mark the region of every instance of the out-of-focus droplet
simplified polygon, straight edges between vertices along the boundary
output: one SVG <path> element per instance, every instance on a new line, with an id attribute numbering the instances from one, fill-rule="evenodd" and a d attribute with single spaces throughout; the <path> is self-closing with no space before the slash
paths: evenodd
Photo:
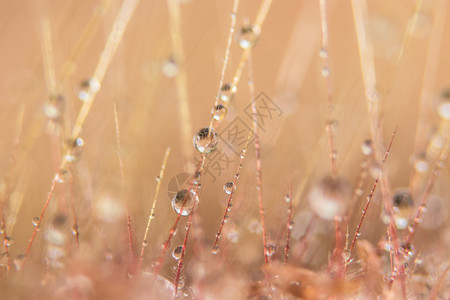
<path id="1" fill-rule="evenodd" d="M 166 77 L 171 78 L 177 76 L 179 69 L 178 65 L 173 58 L 169 58 L 168 60 L 163 63 L 162 68 L 162 72 Z"/>
<path id="2" fill-rule="evenodd" d="M 8 237 L 5 237 L 4 243 L 6 247 L 11 247 L 14 243 L 14 239 L 12 237 L 6 236 Z"/>
<path id="3" fill-rule="evenodd" d="M 366 140 L 362 143 L 361 148 L 361 150 L 364 155 L 368 156 L 372 154 L 373 152 L 373 144 L 372 140 Z"/>
<path id="4" fill-rule="evenodd" d="M 65 98 L 61 94 L 57 94 L 55 95 L 51 95 L 46 103 L 43 108 L 44 115 L 49 119 L 51 120 L 55 120 L 61 117 L 64 112 L 66 104 L 65 103 Z"/>
<path id="5" fill-rule="evenodd" d="M 271 244 L 268 244 L 265 249 L 265 251 L 266 255 L 270 257 L 274 255 L 275 251 L 275 246 Z"/>
<path id="6" fill-rule="evenodd" d="M 211 251 L 212 254 L 218 254 L 220 251 L 220 247 L 217 245 L 213 246 L 213 247 Z"/>
<path id="7" fill-rule="evenodd" d="M 209 127 L 207 127 L 200 129 L 194 137 L 193 142 L 195 147 L 199 152 L 204 153 L 209 153 L 215 150 L 218 145 L 218 141 L 217 134 L 211 127 L 211 132 Z"/>
<path id="8" fill-rule="evenodd" d="M 67 169 L 60 169 L 60 170 L 56 176 L 55 178 L 58 183 L 64 183 L 70 181 L 71 177 L 71 174 L 69 170 Z"/>
<path id="9" fill-rule="evenodd" d="M 66 143 L 66 155 L 65 157 L 66 161 L 71 163 L 74 162 L 78 161 L 81 157 L 82 153 L 83 153 L 84 143 L 83 139 L 79 138 L 74 139 L 76 140 L 69 139 Z"/>
<path id="10" fill-rule="evenodd" d="M 79 234 L 79 226 L 77 224 L 73 224 L 72 228 L 71 226 L 71 231 L 73 235 L 78 236 Z"/>
<path id="11" fill-rule="evenodd" d="M 395 222 L 397 229 L 402 230 L 407 228 L 409 224 L 409 217 L 414 204 L 411 193 L 409 188 L 400 188 L 393 192 L 392 204 L 394 211 L 394 216 Z"/>
<path id="12" fill-rule="evenodd" d="M 312 210 L 321 218 L 325 220 L 331 220 L 337 217 L 341 217 L 345 210 L 345 204 L 348 199 L 350 190 L 347 181 L 338 177 L 326 176 L 315 185 L 309 193 L 308 198 Z"/>

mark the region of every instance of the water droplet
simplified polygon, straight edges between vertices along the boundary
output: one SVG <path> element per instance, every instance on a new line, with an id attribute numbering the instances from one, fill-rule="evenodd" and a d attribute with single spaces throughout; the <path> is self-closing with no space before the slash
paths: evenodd
<path id="1" fill-rule="evenodd" d="M 373 152 L 373 144 L 372 140 L 366 140 L 362 143 L 361 148 L 361 150 L 364 155 L 368 156 L 372 154 Z"/>
<path id="2" fill-rule="evenodd" d="M 330 71 L 328 67 L 323 67 L 321 71 L 322 76 L 325 77 L 325 78 L 330 76 Z"/>
<path id="3" fill-rule="evenodd" d="M 227 83 L 225 84 L 223 84 L 221 88 L 219 93 L 219 97 L 222 101 L 227 102 L 231 100 L 234 94 L 237 90 L 237 89 L 234 85 Z"/>
<path id="4" fill-rule="evenodd" d="M 156 178 L 155 178 L 158 183 L 160 180 L 160 176 L 158 176 L 160 175 L 156 176 Z"/>
<path id="5" fill-rule="evenodd" d="M 35 217 L 32 219 L 32 223 L 34 226 L 38 226 L 39 225 L 40 217 Z"/>
<path id="6" fill-rule="evenodd" d="M 382 176 L 382 168 L 381 163 L 377 161 L 374 161 L 370 164 L 369 171 L 370 174 L 374 179 L 379 178 Z"/>
<path id="7" fill-rule="evenodd" d="M 424 173 L 428 171 L 429 165 L 426 159 L 424 158 L 418 158 L 414 164 L 414 166 L 415 170 L 419 173 Z"/>
<path id="8" fill-rule="evenodd" d="M 71 226 L 71 231 L 73 235 L 78 236 L 79 234 L 79 226 L 77 224 L 73 224 L 72 228 Z"/>
<path id="9" fill-rule="evenodd" d="M 271 244 L 268 244 L 265 249 L 265 251 L 266 255 L 270 257 L 274 255 L 273 254 L 275 253 L 275 246 Z"/>
<path id="10" fill-rule="evenodd" d="M 240 235 L 238 231 L 234 229 L 229 231 L 228 230 L 227 236 L 226 234 L 228 240 L 233 243 L 237 243 L 239 241 Z"/>
<path id="11" fill-rule="evenodd" d="M 236 190 L 236 187 L 233 182 L 229 182 L 225 183 L 225 184 L 223 188 L 224 192 L 229 195 Z"/>
<path id="12" fill-rule="evenodd" d="M 193 142 L 195 147 L 199 152 L 204 153 L 209 153 L 216 149 L 217 145 L 218 147 L 218 142 L 217 133 L 211 127 L 211 131 L 210 133 L 210 128 L 206 127 L 201 129 L 200 129 L 194 137 Z"/>
<path id="13" fill-rule="evenodd" d="M 4 243 L 6 247 L 11 247 L 14 243 L 14 239 L 12 237 L 6 236 L 8 237 L 5 237 Z"/>
<path id="14" fill-rule="evenodd" d="M 219 121 L 224 119 L 225 115 L 226 117 L 227 110 L 225 106 L 221 104 L 217 104 L 212 110 L 212 114 L 214 119 Z"/>
<path id="15" fill-rule="evenodd" d="M 147 240 L 143 240 L 142 242 L 142 246 L 145 247 L 149 246 L 148 245 L 148 241 Z"/>
<path id="16" fill-rule="evenodd" d="M 69 139 L 66 143 L 66 155 L 65 157 L 66 161 L 71 163 L 79 160 L 83 152 L 84 143 L 83 139 L 79 138 L 74 139 L 76 140 Z"/>
<path id="17" fill-rule="evenodd" d="M 65 97 L 60 94 L 56 94 L 58 95 L 51 95 L 48 100 L 48 102 L 44 105 L 43 110 L 44 114 L 48 119 L 55 120 L 61 117 L 65 109 Z"/>
<path id="18" fill-rule="evenodd" d="M 55 180 L 59 183 L 64 183 L 70 181 L 71 177 L 71 174 L 69 170 L 65 169 L 61 169 L 55 177 Z"/>
<path id="19" fill-rule="evenodd" d="M 351 257 L 351 252 L 348 250 L 344 250 L 346 251 L 343 251 L 342 255 L 344 260 L 348 261 Z"/>
<path id="20" fill-rule="evenodd" d="M 78 92 L 78 97 L 81 101 L 86 102 L 88 102 L 92 100 L 92 95 L 97 92 L 100 88 L 100 82 L 95 78 L 91 78 L 86 80 L 81 83 L 81 89 L 79 93 Z"/>
<path id="21" fill-rule="evenodd" d="M 292 202 L 290 201 L 292 200 L 290 195 L 288 194 L 286 194 L 285 197 L 285 201 L 288 203 Z"/>
<path id="22" fill-rule="evenodd" d="M 16 269 L 16 270 L 20 271 L 21 269 L 26 256 L 23 254 L 19 254 L 19 256 L 18 254 L 14 260 L 14 266 Z"/>
<path id="23" fill-rule="evenodd" d="M 410 243 L 402 243 L 400 247 L 400 251 L 407 261 L 408 260 L 415 255 L 415 250 L 414 246 Z"/>
<path id="24" fill-rule="evenodd" d="M 181 258 L 183 249 L 183 246 L 179 246 L 177 247 L 173 250 L 172 255 L 175 260 L 179 260 Z"/>
<path id="25" fill-rule="evenodd" d="M 290 221 L 288 224 L 288 229 L 291 230 L 292 230 L 295 224 L 294 221 Z"/>
<path id="26" fill-rule="evenodd" d="M 177 192 L 177 193 L 172 200 L 172 206 L 175 211 L 177 214 L 181 214 L 181 216 L 188 216 L 192 211 L 194 206 L 198 201 L 198 197 L 193 190 L 183 189 Z"/>
<path id="27" fill-rule="evenodd" d="M 327 220 L 331 220 L 335 217 L 343 214 L 345 210 L 345 203 L 348 198 L 350 191 L 348 183 L 342 178 L 330 176 L 326 176 L 315 185 L 310 192 L 308 198 L 312 210 L 321 218 Z"/>
<path id="28" fill-rule="evenodd" d="M 218 254 L 220 251 L 220 247 L 217 245 L 213 246 L 213 247 L 211 251 L 212 254 Z"/>
<path id="29" fill-rule="evenodd" d="M 395 190 L 393 194 L 392 203 L 394 210 L 394 216 L 395 222 L 397 229 L 402 230 L 407 228 L 409 223 L 408 219 L 412 209 L 414 205 L 413 199 L 409 188 L 400 188 Z"/>
<path id="30" fill-rule="evenodd" d="M 250 25 L 245 25 L 238 30 L 236 37 L 236 39 L 239 45 L 242 49 L 249 49 L 254 47 L 259 39 L 260 29 L 259 27 Z"/>
<path id="31" fill-rule="evenodd" d="M 325 58 L 329 55 L 328 54 L 327 50 L 326 50 L 322 48 L 319 50 L 319 55 L 321 58 Z"/>
<path id="32" fill-rule="evenodd" d="M 179 69 L 177 64 L 173 58 L 169 58 L 168 60 L 163 63 L 162 68 L 162 73 L 166 76 L 170 78 L 171 78 L 175 77 L 178 73 Z"/>

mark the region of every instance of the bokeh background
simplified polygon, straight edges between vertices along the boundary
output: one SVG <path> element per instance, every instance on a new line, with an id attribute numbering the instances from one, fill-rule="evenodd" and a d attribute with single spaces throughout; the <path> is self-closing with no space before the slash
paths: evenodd
<path id="1" fill-rule="evenodd" d="M 68 200 L 73 196 L 79 225 L 81 246 L 101 253 L 105 249 L 118 256 L 127 252 L 125 206 L 129 204 L 136 250 L 140 247 L 156 186 L 156 180 L 166 148 L 171 148 L 151 230 L 145 260 L 147 266 L 156 258 L 176 216 L 170 204 L 170 180 L 179 174 L 192 172 L 194 163 L 200 156 L 193 147 L 184 149 L 182 127 L 191 126 L 190 141 L 198 129 L 208 126 L 219 83 L 230 23 L 231 1 L 186 0 L 181 3 L 182 41 L 184 51 L 190 124 L 183 124 L 175 79 L 163 74 L 173 54 L 170 35 L 167 2 L 142 0 L 133 15 L 105 77 L 80 136 L 85 143 L 81 160 L 69 167 L 74 183 L 57 186 L 31 253 L 31 259 L 37 266 L 45 253 L 45 233 L 55 216 L 65 215 L 68 240 L 65 256 L 69 261 L 74 250 L 70 230 L 73 218 Z M 8 233 L 15 241 L 10 250 L 12 259 L 22 254 L 34 229 L 31 219 L 39 215 L 60 162 L 63 142 L 69 135 L 82 102 L 78 98 L 82 82 L 92 75 L 122 1 L 7 1 L 0 2 L 0 186 Z M 281 109 L 281 114 L 270 119 L 261 135 L 263 192 L 269 242 L 279 245 L 287 212 L 284 197 L 291 185 L 295 196 L 293 240 L 299 240 L 312 216 L 306 196 L 308 189 L 331 170 L 325 128 L 327 117 L 326 81 L 322 74 L 323 61 L 319 55 L 321 40 L 319 1 L 274 0 L 252 56 L 256 95 L 262 92 Z M 373 46 L 380 104 L 381 131 L 386 145 L 396 126 L 397 132 L 386 167 L 392 189 L 409 186 L 417 157 L 424 151 L 440 120 L 435 110 L 442 100 L 439 96 L 450 84 L 450 44 L 447 38 L 450 31 L 450 9 L 445 1 L 430 0 L 402 1 L 368 1 L 367 29 Z M 338 173 L 354 186 L 357 182 L 363 155 L 359 147 L 364 140 L 370 138 L 367 109 L 351 2 L 329 0 L 328 4 L 329 48 L 330 72 L 336 121 L 334 134 L 337 153 Z M 226 234 L 230 260 L 257 273 L 263 259 L 262 240 L 259 232 L 254 148 L 251 144 L 238 182 Z M 221 143 L 218 150 L 235 161 L 219 172 L 214 170 L 203 175 L 201 200 L 195 220 L 203 229 L 205 247 L 211 246 L 224 211 L 226 196 L 223 192 L 224 183 L 233 179 L 239 157 Z M 449 258 L 444 250 L 450 243 L 448 220 L 449 169 L 446 162 L 432 193 L 438 200 L 428 213 L 438 223 L 418 232 L 416 254 L 445 260 Z M 303 262 L 296 262 L 317 270 L 325 266 L 333 244 L 332 222 L 319 221 L 313 234 L 313 241 Z M 239 118 L 251 126 L 251 120 L 244 112 L 251 101 L 246 68 L 237 92 L 228 105 L 228 114 L 217 131 Z M 381 220 L 381 197 L 377 192 L 366 219 L 362 236 L 376 245 L 386 230 Z M 65 106 L 62 121 L 55 124 L 45 117 L 42 111 L 50 96 L 56 93 L 64 95 Z M 50 66 L 44 61 L 43 25 L 48 20 L 56 89 L 45 79 Z M 241 1 L 237 16 L 237 28 L 255 19 L 261 1 Z M 242 51 L 233 41 L 224 82 L 230 82 L 237 67 Z M 125 179 L 121 179 L 117 150 L 113 102 L 117 107 Z M 364 202 L 364 195 L 355 207 L 349 230 L 352 235 Z M 184 219 L 170 249 L 182 243 Z M 76 48 L 88 25 L 91 29 L 82 47 Z M 370 190 L 373 179 L 364 184 L 365 196 Z M 188 247 L 187 262 L 189 267 L 190 251 Z M 417 131 L 419 120 L 423 126 Z"/>

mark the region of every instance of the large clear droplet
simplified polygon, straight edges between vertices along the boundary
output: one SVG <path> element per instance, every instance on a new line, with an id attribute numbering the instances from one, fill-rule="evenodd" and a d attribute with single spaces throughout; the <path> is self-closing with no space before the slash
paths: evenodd
<path id="1" fill-rule="evenodd" d="M 242 49 L 248 49 L 253 48 L 256 44 L 259 38 L 260 32 L 260 28 L 256 26 L 249 25 L 245 25 L 238 30 L 236 37 L 237 41 L 239 45 Z"/>
<path id="2" fill-rule="evenodd" d="M 315 185 L 309 193 L 308 199 L 313 212 L 317 214 L 321 218 L 325 220 L 331 220 L 336 217 L 341 217 L 345 210 L 345 204 L 349 197 L 350 191 L 347 181 L 338 177 L 326 176 Z"/>
<path id="3" fill-rule="evenodd" d="M 194 206 L 198 201 L 198 197 L 195 192 L 195 191 L 187 189 L 183 189 L 177 192 L 177 193 L 172 200 L 172 206 L 173 208 L 177 214 L 181 214 L 181 216 L 188 216 L 192 211 L 194 207 Z"/>
<path id="4" fill-rule="evenodd" d="M 200 129 L 194 137 L 193 142 L 194 145 L 197 150 L 202 153 L 209 153 L 215 150 L 218 145 L 218 141 L 217 134 L 211 127 L 211 132 L 209 127 L 207 127 Z"/>

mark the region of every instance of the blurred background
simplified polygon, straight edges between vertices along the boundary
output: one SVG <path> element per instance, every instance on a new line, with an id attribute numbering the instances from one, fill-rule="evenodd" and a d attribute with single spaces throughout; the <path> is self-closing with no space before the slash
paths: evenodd
<path id="1" fill-rule="evenodd" d="M 230 24 L 232 1 L 180 0 L 182 45 L 187 84 L 188 112 L 183 116 L 175 78 L 179 65 L 174 64 L 167 1 L 141 1 L 131 18 L 105 76 L 80 135 L 85 142 L 80 160 L 68 166 L 70 180 L 57 185 L 29 258 L 38 265 L 41 258 L 46 256 L 47 231 L 61 214 L 68 220 L 62 222 L 67 239 L 65 254 L 70 258 L 74 242 L 70 230 L 73 222 L 72 199 L 78 220 L 81 247 L 102 253 L 107 248 L 115 257 L 127 252 L 128 240 L 125 215 L 127 202 L 130 210 L 135 248 L 139 250 L 156 188 L 156 179 L 167 147 L 171 148 L 148 241 L 144 265 L 156 259 L 176 217 L 170 198 L 177 174 L 191 174 L 200 155 L 192 145 L 192 138 L 200 128 L 208 127 L 219 84 Z M 7 233 L 15 240 L 10 249 L 12 259 L 24 254 L 34 227 L 31 220 L 40 214 L 61 160 L 64 142 L 69 137 L 82 102 L 78 97 L 84 82 L 92 76 L 122 2 L 114 0 L 94 1 L 7 1 L 0 2 L 0 121 L 0 189 Z M 288 211 L 284 197 L 291 187 L 294 193 L 293 244 L 301 238 L 313 214 L 307 201 L 307 192 L 319 179 L 330 172 L 329 150 L 326 139 L 327 101 L 327 82 L 323 75 L 323 60 L 319 55 L 321 36 L 319 1 L 274 0 L 252 53 L 255 93 L 276 109 L 265 117 L 260 131 L 264 204 L 268 238 L 282 257 L 282 237 Z M 450 82 L 449 7 L 444 0 L 402 1 L 368 1 L 367 32 L 373 48 L 380 109 L 381 132 L 386 147 L 394 129 L 398 128 L 385 168 L 392 189 L 410 186 L 417 162 L 441 122 L 436 111 Z M 327 5 L 329 36 L 329 68 L 334 106 L 334 135 L 338 172 L 352 187 L 357 185 L 362 161 L 361 143 L 370 137 L 366 100 L 359 51 L 351 2 L 328 1 Z M 247 69 L 245 67 L 236 94 L 228 104 L 226 116 L 217 129 L 221 139 L 217 150 L 207 157 L 198 212 L 193 220 L 202 227 L 204 247 L 211 247 L 224 212 L 227 198 L 222 186 L 233 179 L 240 158 L 224 140 L 230 125 L 252 126 Z M 249 145 L 222 242 L 228 246 L 230 260 L 257 273 L 263 258 L 257 198 L 255 148 Z M 433 248 L 433 258 L 448 260 L 444 249 L 450 245 L 448 222 L 449 169 L 446 161 L 432 194 L 434 199 L 417 237 L 416 254 L 424 256 Z M 315 227 L 310 248 L 299 264 L 318 270 L 325 266 L 334 244 L 333 223 L 319 220 Z M 381 219 L 381 197 L 377 192 L 366 219 L 362 235 L 376 246 L 386 230 Z M 237 14 L 237 29 L 255 20 L 261 1 L 240 1 Z M 243 51 L 233 38 L 224 82 L 231 82 Z M 374 180 L 371 176 L 364 183 L 364 193 L 355 206 L 349 225 L 351 235 Z M 118 155 L 113 103 L 117 108 L 124 176 L 122 181 Z M 59 103 L 61 116 L 50 121 L 45 109 L 49 101 Z M 179 229 L 169 250 L 183 243 L 184 230 Z M 184 228 L 187 217 L 183 218 L 178 228 Z M 183 128 L 190 128 L 189 137 L 183 133 Z M 191 253 L 188 243 L 187 267 Z M 428 174 L 433 166 L 430 160 L 428 165 Z M 416 208 L 420 197 L 414 197 Z"/>

